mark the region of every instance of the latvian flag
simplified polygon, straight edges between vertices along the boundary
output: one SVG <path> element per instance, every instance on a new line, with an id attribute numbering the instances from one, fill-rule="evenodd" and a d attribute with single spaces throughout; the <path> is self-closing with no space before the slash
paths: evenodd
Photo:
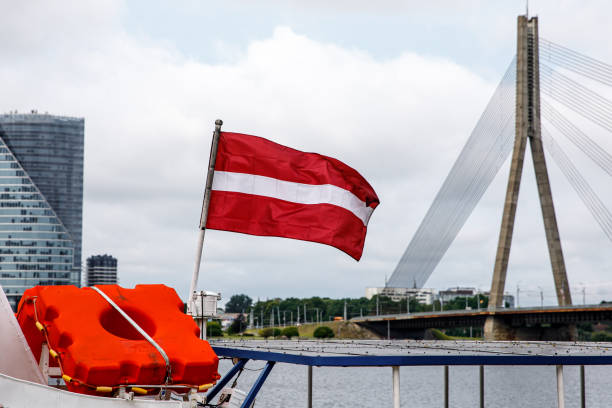
<path id="1" fill-rule="evenodd" d="M 361 259 L 369 218 L 380 201 L 370 185 L 356 170 L 333 158 L 313 153 L 306 153 L 280 145 L 263 138 L 244 134 L 221 132 L 216 159 L 211 198 L 206 227 L 212 229 L 230 231 L 262 236 L 276 236 L 316 242 L 333 246 L 345 252 L 356 260 Z"/>

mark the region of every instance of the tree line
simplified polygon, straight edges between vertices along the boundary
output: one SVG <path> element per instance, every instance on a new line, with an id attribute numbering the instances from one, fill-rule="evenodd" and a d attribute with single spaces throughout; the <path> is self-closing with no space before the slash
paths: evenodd
<path id="1" fill-rule="evenodd" d="M 364 297 L 334 299 L 326 297 L 297 298 L 293 297 L 283 299 L 281 298 L 253 301 L 250 297 L 244 294 L 238 294 L 232 296 L 225 306 L 225 313 L 241 313 L 249 316 L 252 310 L 256 325 L 275 325 L 302 323 L 324 322 L 344 317 L 344 309 L 346 303 L 347 318 L 388 314 L 424 312 L 450 310 L 486 308 L 488 304 L 488 297 L 482 295 L 470 297 L 459 297 L 441 305 L 439 300 L 434 301 L 431 305 L 422 304 L 411 298 L 409 302 L 405 299 L 394 302 L 390 297 L 374 295 L 370 300 Z"/>

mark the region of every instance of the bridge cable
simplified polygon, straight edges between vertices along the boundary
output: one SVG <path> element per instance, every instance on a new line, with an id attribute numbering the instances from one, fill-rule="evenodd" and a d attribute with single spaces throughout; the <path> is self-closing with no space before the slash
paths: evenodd
<path id="1" fill-rule="evenodd" d="M 579 61 L 584 65 L 594 67 L 595 69 L 599 70 L 605 74 L 612 74 L 612 65 L 610 64 L 596 59 L 549 40 L 542 37 L 540 37 L 540 45 L 545 45 L 545 47 L 539 51 L 550 52 L 559 55 L 564 55 Z"/>
<path id="2" fill-rule="evenodd" d="M 589 102 L 598 113 L 604 116 L 611 117 L 612 105 L 611 101 L 591 90 L 553 69 L 549 67 L 545 64 L 541 64 L 541 71 L 544 81 L 553 86 L 553 89 L 558 91 L 560 90 L 566 93 L 562 96 L 567 96 L 567 94 L 577 97 Z"/>
<path id="3" fill-rule="evenodd" d="M 441 187 L 388 282 L 389 287 L 422 287 L 450 246 L 512 150 L 514 129 L 516 59 L 509 66 L 456 161 Z"/>
<path id="4" fill-rule="evenodd" d="M 551 155 L 557 165 L 568 180 L 594 218 L 608 238 L 612 241 L 612 214 L 590 186 L 586 180 L 580 173 L 558 143 L 554 139 L 546 129 L 542 129 L 542 136 L 546 149 Z"/>
<path id="5" fill-rule="evenodd" d="M 540 64 L 541 72 L 540 81 L 542 86 L 541 92 L 552 99 L 564 105 L 580 115 L 612 133 L 612 102 L 596 93 L 546 66 L 547 65 Z"/>
<path id="6" fill-rule="evenodd" d="M 539 49 L 540 55 L 540 61 L 546 61 L 575 73 L 609 86 L 612 86 L 612 65 L 597 60 L 558 44 L 540 37 Z"/>
<path id="7" fill-rule="evenodd" d="M 423 266 L 425 270 L 434 268 L 433 262 L 438 262 L 454 237 L 453 232 L 457 230 L 465 222 L 466 212 L 465 208 L 472 202 L 478 199 L 478 197 L 488 184 L 485 183 L 481 180 L 490 177 L 491 172 L 495 175 L 496 171 L 488 171 L 484 170 L 482 165 L 479 169 L 480 182 L 476 183 L 472 180 L 467 187 L 468 194 L 464 194 L 463 201 L 460 196 L 462 182 L 455 177 L 449 177 L 446 184 L 455 188 L 453 189 L 441 189 L 439 195 L 448 197 L 450 202 L 460 202 L 460 206 L 454 211 L 446 205 L 439 203 L 433 205 L 429 214 L 434 220 L 438 220 L 437 226 L 433 220 L 430 224 L 430 234 L 426 238 L 422 240 L 420 246 L 422 253 L 427 253 L 431 255 Z M 411 285 L 416 284 L 416 280 L 423 281 L 428 278 L 421 273 L 419 276 L 414 276 L 412 282 L 407 282 Z M 457 167 L 458 170 L 453 175 L 473 173 L 474 167 L 461 171 L 461 167 Z M 495 157 L 492 153 L 491 149 L 488 151 L 489 157 Z M 506 143 L 496 143 L 502 146 L 508 145 Z M 478 162 L 478 160 L 472 160 L 472 164 Z M 503 147 L 498 150 L 504 151 Z M 510 120 L 506 122 L 514 122 Z M 503 155 L 502 162 L 505 157 Z M 464 186 L 463 190 L 467 190 Z"/>
<path id="8" fill-rule="evenodd" d="M 466 207 L 469 203 L 479 199 L 488 185 L 485 181 L 490 177 L 494 177 L 496 171 L 484 166 L 485 162 L 478 155 L 474 159 L 469 161 L 471 167 L 463 169 L 454 173 L 454 175 L 475 174 L 466 187 L 460 182 L 453 181 L 447 184 L 454 188 L 451 190 L 445 190 L 450 198 L 460 197 L 464 190 L 468 194 L 460 203 L 458 208 L 446 214 L 452 220 L 444 220 L 443 216 L 436 219 L 444 226 L 447 226 L 446 230 L 440 235 L 433 237 L 434 246 L 428 250 L 432 253 L 439 254 L 439 257 L 443 256 L 445 249 L 443 245 L 449 240 L 449 235 L 458 228 L 463 225 L 462 216 L 466 211 Z M 501 122 L 505 122 L 506 127 L 513 117 L 510 110 L 510 112 L 501 117 L 500 123 L 492 124 L 482 125 L 483 128 L 489 127 L 486 137 L 491 138 L 495 133 L 499 133 L 498 138 L 484 154 L 485 156 L 499 159 L 499 150 L 504 151 L 504 149 L 494 149 L 493 146 L 506 146 L 509 139 L 511 142 L 511 135 L 501 132 L 499 128 Z M 431 267 L 431 262 L 435 262 L 436 257 L 432 257 L 424 266 L 425 270 Z M 438 206 L 434 208 L 445 210 L 444 206 Z M 506 96 L 503 100 L 507 103 L 509 100 Z M 451 241 L 455 236 L 450 236 Z M 502 161 L 506 159 L 503 156 Z"/>
<path id="9" fill-rule="evenodd" d="M 509 116 L 506 125 L 502 131 L 495 146 L 499 146 L 498 150 L 493 148 L 484 154 L 490 155 L 495 161 L 495 166 L 484 166 L 484 161 L 480 167 L 468 186 L 467 190 L 471 190 L 471 194 L 463 199 L 456 211 L 451 211 L 450 216 L 452 220 L 450 225 L 437 240 L 438 245 L 433 253 L 438 254 L 439 258 L 430 258 L 425 266 L 425 270 L 431 269 L 433 271 L 458 233 L 488 187 L 497 173 L 499 169 L 510 153 L 513 145 L 514 127 L 514 116 Z M 429 276 L 422 276 L 421 279 L 426 280 Z"/>
<path id="10" fill-rule="evenodd" d="M 561 133 L 592 160 L 596 164 L 612 177 L 612 156 L 607 152 L 597 143 L 573 124 L 567 118 L 543 98 L 541 102 L 542 112 L 542 117 L 549 122 Z"/>

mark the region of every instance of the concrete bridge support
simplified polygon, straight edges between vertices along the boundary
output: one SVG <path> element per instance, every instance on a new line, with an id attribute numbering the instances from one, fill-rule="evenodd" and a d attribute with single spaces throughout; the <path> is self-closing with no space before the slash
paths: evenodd
<path id="1" fill-rule="evenodd" d="M 505 284 L 522 172 L 527 140 L 530 144 L 549 253 L 559 305 L 571 305 L 572 303 L 557 223 L 541 137 L 538 33 L 538 17 L 519 16 L 517 27 L 517 65 L 515 141 L 498 245 L 489 302 L 489 310 L 494 311 L 502 306 L 503 295 Z M 508 338 L 508 329 L 493 316 L 485 323 L 485 337 L 492 340 Z M 568 333 L 572 331 L 568 326 Z"/>
<path id="2" fill-rule="evenodd" d="M 535 324 L 528 326 L 514 326 L 507 320 L 500 316 L 490 316 L 485 320 L 484 331 L 484 340 L 488 341 L 497 340 L 543 341 L 576 341 L 578 336 L 576 325 L 574 324 L 553 323 L 547 324 Z"/>

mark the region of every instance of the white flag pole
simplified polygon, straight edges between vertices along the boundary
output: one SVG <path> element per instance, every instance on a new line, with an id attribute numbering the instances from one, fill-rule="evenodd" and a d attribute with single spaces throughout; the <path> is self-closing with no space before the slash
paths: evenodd
<path id="1" fill-rule="evenodd" d="M 197 285 L 203 248 L 204 239 L 207 219 L 213 180 L 219 140 L 221 128 L 223 121 L 218 118 L 215 122 L 215 129 L 213 135 L 210 154 L 206 183 L 205 188 L 201 215 L 199 227 L 200 229 L 198 240 L 194 271 L 193 274 L 188 297 L 187 302 L 189 309 L 191 304 Z"/>

